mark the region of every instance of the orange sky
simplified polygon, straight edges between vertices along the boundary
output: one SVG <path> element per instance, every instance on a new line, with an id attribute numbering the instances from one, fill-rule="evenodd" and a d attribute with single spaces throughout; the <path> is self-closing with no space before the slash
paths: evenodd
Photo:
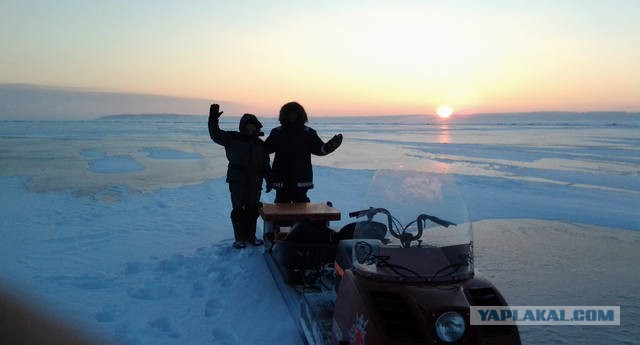
<path id="1" fill-rule="evenodd" d="M 439 105 L 450 104 L 459 113 L 553 110 L 585 111 L 600 110 L 640 111 L 640 23 L 640 6 L 630 1 L 586 1 L 543 1 L 527 4 L 499 1 L 461 1 L 454 4 L 430 1 L 304 3 L 245 1 L 223 4 L 204 2 L 136 2 L 66 1 L 33 4 L 28 1 L 6 1 L 0 7 L 6 19 L 0 25 L 0 39 L 4 50 L 0 60 L 0 83 L 25 83 L 81 87 L 111 91 L 169 95 L 245 104 L 249 113 L 274 114 L 283 103 L 296 99 L 316 115 L 433 114 Z"/>

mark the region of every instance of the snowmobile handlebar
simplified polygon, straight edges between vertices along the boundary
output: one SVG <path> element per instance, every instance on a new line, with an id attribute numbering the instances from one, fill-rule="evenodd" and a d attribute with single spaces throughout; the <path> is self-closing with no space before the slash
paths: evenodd
<path id="1" fill-rule="evenodd" d="M 372 220 L 375 215 L 379 213 L 385 214 L 387 217 L 387 225 L 390 232 L 396 237 L 399 237 L 395 233 L 393 226 L 393 218 L 391 214 L 387 209 L 381 208 L 376 208 L 370 207 L 370 208 L 362 210 L 350 212 L 348 217 L 355 218 L 360 218 L 366 216 L 368 220 Z"/>
<path id="2" fill-rule="evenodd" d="M 349 216 L 352 217 L 358 218 L 366 216 L 370 222 L 376 214 L 381 213 L 387 216 L 387 228 L 391 235 L 399 239 L 404 247 L 410 247 L 411 242 L 419 237 L 415 238 L 412 235 L 405 233 L 404 229 L 398 221 L 398 225 L 396 228 L 394 221 L 395 219 L 387 209 L 383 208 L 375 208 L 371 207 L 368 209 L 366 209 L 349 213 Z M 420 237 L 422 232 L 420 231 Z"/>
<path id="3" fill-rule="evenodd" d="M 381 212 L 389 217 L 391 217 L 391 215 L 389 211 L 383 208 L 376 208 L 370 207 L 370 208 L 362 210 L 350 212 L 348 217 L 355 218 L 359 218 L 365 216 L 369 218 L 374 218 L 372 217 Z"/>
<path id="4" fill-rule="evenodd" d="M 356 211 L 353 211 L 348 214 L 350 218 L 359 218 L 365 216 L 372 216 L 379 212 L 377 208 L 370 207 L 367 209 L 360 210 Z"/>
<path id="5" fill-rule="evenodd" d="M 381 213 L 387 216 L 387 225 L 390 232 L 393 236 L 401 240 L 404 247 L 410 247 L 412 241 L 419 240 L 422 236 L 424 228 L 425 230 L 426 221 L 430 221 L 444 227 L 455 226 L 455 223 L 433 216 L 426 214 L 420 214 L 416 219 L 405 226 L 399 225 L 399 228 L 395 229 L 394 226 L 394 218 L 388 210 L 383 208 L 376 208 L 370 207 L 370 208 L 362 210 L 350 212 L 349 217 L 354 218 L 367 217 L 368 220 L 372 220 L 376 214 Z M 416 223 L 418 230 L 417 234 L 413 235 L 405 231 L 410 225 Z"/>
<path id="6" fill-rule="evenodd" d="M 411 241 L 418 240 L 422 237 L 423 231 L 426 225 L 426 221 L 430 221 L 436 224 L 446 227 L 453 226 L 457 225 L 457 224 L 442 219 L 437 217 L 426 214 L 420 214 L 414 222 L 417 224 L 418 231 L 416 235 L 411 235 L 407 234 L 403 231 L 401 240 L 407 241 L 407 246 L 410 246 Z"/>
<path id="7" fill-rule="evenodd" d="M 428 220 L 439 225 L 446 227 L 458 225 L 456 224 L 442 219 L 437 217 L 426 214 L 420 214 L 417 218 L 416 220 L 419 232 L 421 233 L 424 228 L 426 221 Z"/>

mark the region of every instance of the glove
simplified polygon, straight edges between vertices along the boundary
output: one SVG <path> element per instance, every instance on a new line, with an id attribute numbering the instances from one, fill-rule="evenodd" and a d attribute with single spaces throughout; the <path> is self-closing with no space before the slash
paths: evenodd
<path id="1" fill-rule="evenodd" d="M 209 121 L 215 121 L 217 122 L 219 118 L 222 114 L 224 112 L 219 111 L 219 107 L 220 108 L 218 104 L 211 104 L 210 108 L 209 117 Z"/>
<path id="2" fill-rule="evenodd" d="M 334 151 L 341 145 L 343 138 L 342 134 L 338 134 L 333 137 L 326 143 L 325 142 L 324 148 L 325 152 L 330 153 Z"/>

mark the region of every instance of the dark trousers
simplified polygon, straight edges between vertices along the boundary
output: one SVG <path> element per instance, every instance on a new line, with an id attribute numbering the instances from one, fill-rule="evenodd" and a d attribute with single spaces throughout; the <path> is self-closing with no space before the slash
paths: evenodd
<path id="1" fill-rule="evenodd" d="M 311 202 L 307 195 L 308 189 L 304 188 L 297 188 L 295 187 L 293 188 L 276 189 L 276 194 L 275 203 L 300 203 Z"/>
<path id="2" fill-rule="evenodd" d="M 255 237 L 258 214 L 260 204 L 261 186 L 257 185 L 253 186 L 249 184 L 237 183 L 231 182 L 229 186 L 231 197 L 232 206 L 231 217 L 234 233 L 235 240 L 244 242 L 253 240 Z"/>

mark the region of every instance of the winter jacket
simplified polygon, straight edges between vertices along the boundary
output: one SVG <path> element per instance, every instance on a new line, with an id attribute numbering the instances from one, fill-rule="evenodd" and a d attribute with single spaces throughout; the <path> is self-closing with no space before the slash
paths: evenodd
<path id="1" fill-rule="evenodd" d="M 311 154 L 322 156 L 328 154 L 324 149 L 324 143 L 313 128 L 301 125 L 280 126 L 273 129 L 265 142 L 269 153 L 275 153 L 270 179 L 273 188 L 298 188 L 309 189 L 313 188 L 313 176 L 311 160 Z"/>
<path id="2" fill-rule="evenodd" d="M 269 173 L 269 155 L 264 143 L 257 135 L 251 136 L 244 133 L 244 127 L 249 123 L 255 124 L 259 131 L 262 125 L 254 115 L 246 114 L 240 119 L 239 132 L 231 131 L 225 131 L 220 128 L 217 120 L 209 121 L 209 134 L 213 141 L 225 147 L 225 151 L 228 161 L 228 167 L 226 181 L 228 183 L 241 183 L 254 186 L 261 185 L 263 177 L 266 179 Z"/>

